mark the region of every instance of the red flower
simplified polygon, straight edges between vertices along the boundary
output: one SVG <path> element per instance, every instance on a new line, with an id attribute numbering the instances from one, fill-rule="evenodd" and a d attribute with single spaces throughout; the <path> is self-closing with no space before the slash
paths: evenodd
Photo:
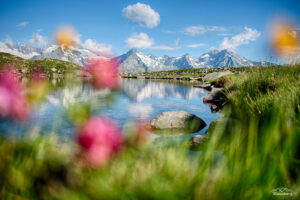
<path id="1" fill-rule="evenodd" d="M 29 104 L 23 92 L 22 83 L 21 85 L 20 76 L 17 70 L 13 68 L 7 68 L 0 72 L 0 116 L 3 117 L 11 117 L 16 118 L 21 120 L 25 120 L 29 115 L 30 111 L 29 106 Z"/>
<path id="2" fill-rule="evenodd" d="M 113 59 L 103 58 L 101 58 L 97 57 L 99 58 L 90 59 L 86 67 L 87 69 L 91 74 L 93 78 L 93 82 L 95 87 L 100 88 L 108 88 L 113 89 L 117 88 L 119 83 L 118 76 L 118 67 L 119 65 L 117 61 Z"/>
<path id="3" fill-rule="evenodd" d="M 79 132 L 78 137 L 78 144 L 82 147 L 82 151 L 83 159 L 90 164 L 95 165 L 100 165 L 104 164 L 121 148 L 122 144 L 122 137 L 121 132 L 117 126 L 108 119 L 104 118 L 97 117 L 93 117 L 89 119 Z"/>

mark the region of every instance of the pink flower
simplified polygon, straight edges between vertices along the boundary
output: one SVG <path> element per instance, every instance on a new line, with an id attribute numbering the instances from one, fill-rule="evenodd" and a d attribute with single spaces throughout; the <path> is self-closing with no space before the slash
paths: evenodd
<path id="1" fill-rule="evenodd" d="M 21 85 L 20 76 L 17 70 L 13 68 L 9 68 L 2 70 L 0 73 L 0 116 L 3 117 L 11 117 L 16 118 L 20 120 L 24 120 L 28 117 L 30 112 L 29 105 L 29 104 L 23 92 L 22 83 Z"/>
<path id="2" fill-rule="evenodd" d="M 119 80 L 118 79 L 118 65 L 119 65 L 117 61 L 113 59 L 103 58 L 101 58 L 97 57 L 99 58 L 90 59 L 86 67 L 87 69 L 91 74 L 93 78 L 93 82 L 95 87 L 100 88 L 107 88 L 114 89 L 118 87 Z"/>
<path id="3" fill-rule="evenodd" d="M 87 121 L 85 125 L 81 128 L 78 134 L 78 144 L 82 147 L 82 151 L 83 159 L 90 164 L 95 165 L 101 165 L 107 163 L 114 154 L 121 148 L 122 144 L 122 136 L 120 131 L 118 127 L 107 118 L 93 117 Z"/>

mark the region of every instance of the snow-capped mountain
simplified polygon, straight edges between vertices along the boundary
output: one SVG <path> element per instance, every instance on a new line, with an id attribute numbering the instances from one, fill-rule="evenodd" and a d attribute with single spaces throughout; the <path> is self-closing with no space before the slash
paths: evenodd
<path id="1" fill-rule="evenodd" d="M 198 57 L 193 57 L 188 54 L 178 57 L 160 56 L 158 57 L 151 54 L 147 54 L 140 52 L 135 49 L 132 49 L 124 54 L 114 58 L 120 61 L 120 72 L 144 72 L 168 70 L 191 68 L 207 68 L 239 66 L 261 66 L 272 65 L 268 62 L 257 62 L 249 60 L 241 56 L 234 52 L 227 50 L 213 50 Z M 0 52 L 5 52 L 27 59 L 38 59 L 49 58 L 72 62 L 82 66 L 84 65 L 88 58 L 99 56 L 94 52 L 88 49 L 81 47 L 73 47 L 66 49 L 57 45 L 51 45 L 41 48 L 37 48 L 26 45 L 16 45 L 6 42 L 7 43 L 0 42 Z"/>
<path id="2" fill-rule="evenodd" d="M 270 65 L 273 63 L 265 62 L 257 62 L 249 60 L 241 56 L 234 52 L 227 50 L 213 50 L 209 52 L 204 54 L 197 58 L 190 55 L 186 54 L 180 57 L 171 57 L 165 56 L 157 57 L 150 54 L 145 54 L 134 49 L 118 57 L 120 64 L 120 70 L 123 72 L 145 72 L 167 70 L 172 70 L 190 68 L 213 68 L 220 67 L 257 66 L 263 66 Z"/>
<path id="3" fill-rule="evenodd" d="M 98 56 L 98 55 L 91 51 L 87 49 L 79 47 L 77 48 L 72 47 L 68 49 L 66 49 L 58 45 L 49 45 L 45 47 L 41 48 L 38 48 L 32 47 L 28 45 L 12 45 L 14 44 L 0 42 L 0 52 L 3 52 L 12 54 L 20 57 L 26 59 L 37 59 L 50 58 L 55 59 L 72 62 L 77 64 L 79 65 L 83 65 L 89 57 L 93 57 Z"/>
<path id="4" fill-rule="evenodd" d="M 10 53 L 10 54 L 18 56 L 25 59 L 30 59 L 35 56 L 40 55 L 42 51 L 43 50 L 39 48 L 35 48 L 27 45 L 14 45 L 10 43 L 6 42 L 7 43 L 0 42 L 0 52 Z"/>
<path id="5" fill-rule="evenodd" d="M 97 56 L 92 52 L 86 49 L 82 48 L 74 48 L 72 47 L 68 49 L 66 49 L 57 45 L 51 45 L 45 48 L 44 48 L 41 54 L 34 56 L 30 59 L 37 59 L 50 58 L 55 59 L 72 62 L 77 64 L 79 65 L 83 65 L 89 57 L 90 56 Z"/>

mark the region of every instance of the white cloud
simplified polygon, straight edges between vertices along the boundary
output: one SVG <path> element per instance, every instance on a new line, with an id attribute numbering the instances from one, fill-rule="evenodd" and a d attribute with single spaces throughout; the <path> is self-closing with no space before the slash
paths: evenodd
<path id="1" fill-rule="evenodd" d="M 177 50 L 181 48 L 180 46 L 176 46 L 174 47 L 166 45 L 157 45 L 159 46 L 155 46 L 151 47 L 151 49 L 158 50 L 171 50 L 169 51 Z"/>
<path id="2" fill-rule="evenodd" d="M 185 27 L 184 33 L 190 35 L 195 36 L 193 35 L 198 35 L 203 34 L 210 31 L 211 32 L 221 32 L 227 30 L 223 27 L 215 26 L 206 26 L 198 25 L 196 26 L 190 26 L 186 28 Z"/>
<path id="3" fill-rule="evenodd" d="M 226 37 L 227 36 L 231 36 L 233 34 L 229 33 L 219 33 L 216 35 Z"/>
<path id="4" fill-rule="evenodd" d="M 236 35 L 230 38 L 230 39 L 227 37 L 226 36 L 220 45 L 219 49 L 229 49 L 233 50 L 235 49 L 239 46 L 244 44 L 248 44 L 250 41 L 254 41 L 258 39 L 261 33 L 256 30 L 246 27 L 244 27 L 244 32 Z"/>
<path id="5" fill-rule="evenodd" d="M 30 23 L 28 21 L 24 21 L 16 25 L 16 27 L 25 27 Z"/>
<path id="6" fill-rule="evenodd" d="M 145 49 L 162 50 L 176 50 L 182 48 L 178 46 L 176 46 L 174 47 L 166 45 L 153 45 L 155 44 L 154 39 L 150 38 L 146 33 L 138 33 L 140 34 L 134 33 L 132 37 L 128 38 L 125 42 L 126 42 L 128 48 L 140 48 Z"/>
<path id="7" fill-rule="evenodd" d="M 131 37 L 126 40 L 127 46 L 129 48 L 149 48 L 153 46 L 154 42 L 155 41 L 151 38 L 145 33 L 141 33 L 137 34 L 136 33 Z"/>
<path id="8" fill-rule="evenodd" d="M 39 34 L 39 32 L 35 33 L 29 41 L 29 44 L 34 46 L 41 47 L 46 46 L 48 44 L 48 40 L 43 36 Z"/>
<path id="9" fill-rule="evenodd" d="M 97 41 L 93 39 L 89 39 L 85 40 L 85 42 L 81 44 L 81 46 L 89 50 L 98 55 L 110 56 L 114 54 L 112 53 L 111 49 L 111 45 L 108 45 L 97 43 Z"/>
<path id="10" fill-rule="evenodd" d="M 14 44 L 10 37 L 7 37 L 4 42 L 8 47 L 13 47 L 14 45 Z"/>
<path id="11" fill-rule="evenodd" d="M 122 13 L 125 17 L 135 22 L 137 22 L 149 28 L 152 28 L 157 26 L 160 22 L 160 17 L 159 13 L 155 12 L 149 5 L 140 3 L 135 3 L 137 4 L 130 5 L 125 8 L 123 8 Z"/>
<path id="12" fill-rule="evenodd" d="M 189 48 L 196 48 L 200 47 L 207 46 L 207 44 L 199 43 L 195 44 L 191 44 L 186 46 Z"/>

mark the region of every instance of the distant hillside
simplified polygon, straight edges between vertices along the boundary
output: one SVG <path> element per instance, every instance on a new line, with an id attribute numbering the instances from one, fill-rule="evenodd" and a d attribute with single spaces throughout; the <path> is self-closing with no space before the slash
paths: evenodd
<path id="1" fill-rule="evenodd" d="M 73 63 L 54 59 L 31 60 L 27 60 L 7 53 L 1 53 L 0 51 L 0 68 L 4 67 L 8 64 L 15 65 L 13 66 L 19 69 L 20 69 L 23 75 L 26 76 L 30 75 L 35 70 L 41 67 L 50 79 L 54 76 L 63 76 L 67 73 L 76 73 L 76 71 L 82 68 L 80 66 Z"/>

